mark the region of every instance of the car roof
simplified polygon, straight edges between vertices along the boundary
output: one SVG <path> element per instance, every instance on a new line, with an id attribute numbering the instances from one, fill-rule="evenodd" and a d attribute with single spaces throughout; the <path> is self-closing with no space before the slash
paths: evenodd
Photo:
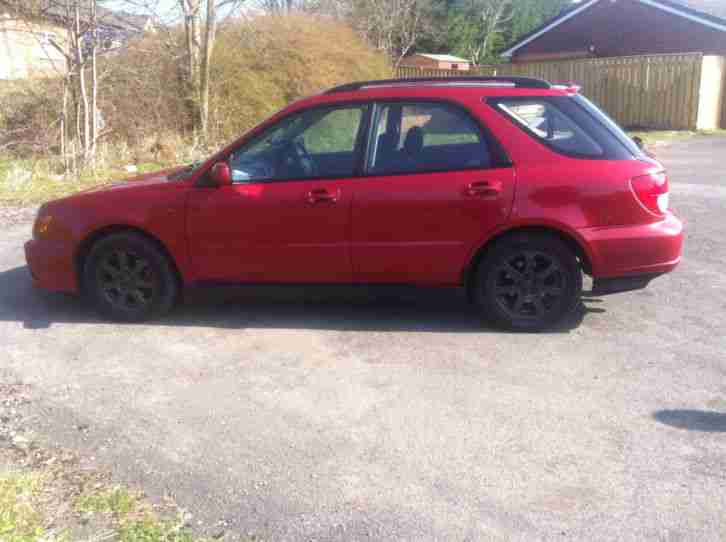
<path id="1" fill-rule="evenodd" d="M 426 99 L 453 100 L 477 97 L 510 96 L 562 96 L 571 95 L 578 92 L 580 88 L 571 84 L 563 85 L 554 85 L 540 79 L 517 77 L 452 77 L 442 78 L 392 79 L 356 82 L 338 86 L 318 94 L 291 104 L 291 108 L 296 109 L 310 105 L 341 102 L 395 99 Z"/>
<path id="2" fill-rule="evenodd" d="M 423 85 L 452 87 L 461 86 L 501 86 L 519 88 L 526 88 L 549 89 L 552 85 L 545 80 L 529 77 L 512 76 L 508 77 L 486 76 L 454 76 L 452 77 L 433 77 L 388 79 L 354 82 L 334 87 L 324 92 L 327 94 L 359 90 L 367 88 L 381 87 Z"/>

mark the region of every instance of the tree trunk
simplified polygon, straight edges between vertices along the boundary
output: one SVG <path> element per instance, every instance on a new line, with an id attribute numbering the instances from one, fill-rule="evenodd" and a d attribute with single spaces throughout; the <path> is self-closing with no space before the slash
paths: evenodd
<path id="1" fill-rule="evenodd" d="M 67 132 L 68 128 L 67 124 L 68 110 L 68 87 L 69 83 L 67 73 L 63 80 L 62 95 L 62 107 L 60 127 L 60 143 L 64 174 L 67 173 L 69 169 L 67 142 Z"/>
<path id="2" fill-rule="evenodd" d="M 79 116 L 82 115 L 82 123 L 80 131 L 79 129 L 84 161 L 87 160 L 90 154 L 90 136 L 89 138 L 90 127 L 88 94 L 86 86 L 83 53 L 83 42 L 84 38 L 81 34 L 80 7 L 77 2 L 75 5 L 75 44 L 76 66 L 78 74 L 78 83 L 80 100 L 79 103 Z"/>
<path id="3" fill-rule="evenodd" d="M 207 12 L 206 17 L 202 59 L 201 64 L 199 105 L 200 119 L 200 130 L 203 137 L 207 137 L 208 131 L 209 107 L 209 87 L 211 64 L 211 58 L 216 37 L 216 5 L 215 0 L 207 0 Z"/>
<path id="4" fill-rule="evenodd" d="M 200 75 L 201 69 L 200 65 L 201 59 L 200 18 L 201 0 L 179 0 L 180 6 L 184 15 L 187 61 L 188 61 L 187 88 L 188 95 L 187 99 L 193 120 L 195 131 L 199 135 L 204 135 L 204 130 L 202 125 L 201 102 L 201 86 Z"/>
<path id="5" fill-rule="evenodd" d="M 92 42 L 91 46 L 91 106 L 90 115 L 91 119 L 90 142 L 90 155 L 93 160 L 93 165 L 95 170 L 95 162 L 98 134 L 98 109 L 97 104 L 98 94 L 97 53 L 97 46 L 98 36 L 97 21 L 96 0 L 90 0 Z"/>

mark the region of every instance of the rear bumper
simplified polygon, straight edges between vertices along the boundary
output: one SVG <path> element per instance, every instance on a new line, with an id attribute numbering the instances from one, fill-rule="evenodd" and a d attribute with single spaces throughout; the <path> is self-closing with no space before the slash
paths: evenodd
<path id="1" fill-rule="evenodd" d="M 46 240 L 30 240 L 25 245 L 25 255 L 34 286 L 48 290 L 71 293 L 78 293 L 78 286 L 76 278 L 73 254 L 73 247 L 66 242 Z"/>
<path id="2" fill-rule="evenodd" d="M 645 285 L 657 275 L 672 271 L 680 262 L 683 248 L 684 230 L 682 222 L 672 213 L 668 213 L 663 220 L 649 224 L 629 226 L 584 229 L 579 231 L 589 249 L 593 277 L 602 284 L 608 284 L 601 279 L 623 279 L 640 275 L 643 280 L 647 279 Z"/>

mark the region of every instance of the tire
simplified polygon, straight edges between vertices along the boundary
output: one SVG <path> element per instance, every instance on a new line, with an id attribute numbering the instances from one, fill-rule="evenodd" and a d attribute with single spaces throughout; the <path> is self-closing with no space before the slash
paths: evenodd
<path id="1" fill-rule="evenodd" d="M 95 242 L 85 260 L 83 271 L 83 292 L 102 317 L 115 321 L 134 322 L 149 320 L 167 313 L 173 306 L 179 294 L 179 282 L 169 259 L 154 242 L 137 233 L 128 232 L 112 234 Z"/>
<path id="2" fill-rule="evenodd" d="M 475 275 L 475 301 L 483 316 L 493 324 L 506 329 L 521 331 L 540 331 L 552 328 L 568 316 L 579 306 L 582 292 L 582 274 L 579 262 L 569 247 L 556 237 L 544 234 L 523 234 L 512 235 L 499 240 L 484 256 Z"/>

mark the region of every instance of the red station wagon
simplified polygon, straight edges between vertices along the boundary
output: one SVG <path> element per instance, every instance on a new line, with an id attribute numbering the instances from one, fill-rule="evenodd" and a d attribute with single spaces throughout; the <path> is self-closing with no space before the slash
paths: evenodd
<path id="1" fill-rule="evenodd" d="M 644 288 L 652 279 L 675 268 L 682 255 L 683 225 L 669 210 L 669 184 L 664 168 L 645 153 L 609 118 L 575 89 L 529 78 L 466 78 L 369 81 L 344 85 L 294 103 L 203 163 L 143 176 L 132 182 L 110 185 L 45 204 L 39 212 L 25 255 L 35 284 L 45 289 L 84 294 L 104 316 L 115 320 L 137 321 L 161 315 L 171 309 L 185 286 L 212 283 L 409 284 L 427 286 L 464 286 L 483 314 L 496 324 L 513 329 L 540 330 L 558 323 L 580 303 L 583 272 L 592 276 L 594 296 Z"/>

